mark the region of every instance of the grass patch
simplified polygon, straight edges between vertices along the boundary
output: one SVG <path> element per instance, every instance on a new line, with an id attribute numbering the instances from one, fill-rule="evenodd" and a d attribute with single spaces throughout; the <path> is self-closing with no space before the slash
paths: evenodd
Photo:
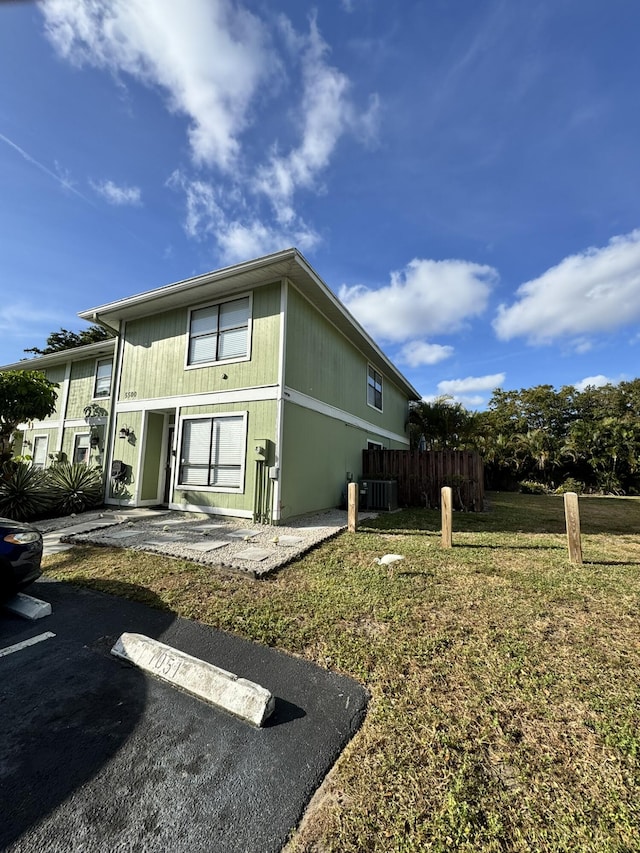
<path id="1" fill-rule="evenodd" d="M 45 571 L 52 577 L 134 597 L 250 639 L 300 655 L 364 682 L 373 697 L 364 725 L 339 760 L 319 803 L 290 844 L 293 851 L 556 851 L 615 853 L 640 850 L 640 650 L 638 629 L 640 592 L 640 500 L 581 498 L 584 566 L 568 564 L 561 497 L 493 494 L 488 514 L 454 514 L 454 549 L 441 550 L 439 512 L 411 510 L 370 521 L 356 535 L 343 534 L 268 579 L 257 582 L 218 574 L 207 567 L 139 552 L 79 547 L 45 559 Z M 373 559 L 388 552 L 405 554 L 405 560 L 385 568 Z"/>

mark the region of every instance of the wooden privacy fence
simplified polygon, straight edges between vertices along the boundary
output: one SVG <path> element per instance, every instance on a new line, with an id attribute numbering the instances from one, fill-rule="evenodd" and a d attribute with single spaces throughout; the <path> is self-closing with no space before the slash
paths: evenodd
<path id="1" fill-rule="evenodd" d="M 414 451 L 392 450 L 364 450 L 362 479 L 396 479 L 398 483 L 398 502 L 400 506 L 440 507 L 442 486 L 452 486 L 454 508 L 472 511 L 482 511 L 484 507 L 484 464 L 479 454 L 468 451 Z"/>

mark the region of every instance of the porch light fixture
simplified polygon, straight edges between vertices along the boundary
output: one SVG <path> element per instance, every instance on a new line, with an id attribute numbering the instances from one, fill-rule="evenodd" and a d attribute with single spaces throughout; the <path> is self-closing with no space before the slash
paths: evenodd
<path id="1" fill-rule="evenodd" d="M 133 435 L 133 430 L 129 426 L 125 425 L 119 430 L 119 438 L 124 439 L 128 438 Z"/>

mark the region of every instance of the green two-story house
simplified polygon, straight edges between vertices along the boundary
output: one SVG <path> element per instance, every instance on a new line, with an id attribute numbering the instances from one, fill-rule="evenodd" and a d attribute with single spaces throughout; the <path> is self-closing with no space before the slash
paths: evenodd
<path id="1" fill-rule="evenodd" d="M 296 515 L 340 505 L 348 479 L 357 479 L 361 471 L 362 450 L 372 447 L 408 448 L 408 405 L 420 397 L 296 249 L 291 249 L 189 279 L 80 312 L 79 317 L 112 330 L 116 334 L 110 388 L 110 416 L 104 424 L 106 502 L 133 506 L 150 505 L 250 518 L 276 523 Z M 28 362 L 29 367 L 39 367 L 39 359 Z"/>

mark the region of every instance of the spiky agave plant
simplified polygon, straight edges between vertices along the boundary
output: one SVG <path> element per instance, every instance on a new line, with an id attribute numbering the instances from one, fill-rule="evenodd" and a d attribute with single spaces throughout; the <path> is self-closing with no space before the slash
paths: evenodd
<path id="1" fill-rule="evenodd" d="M 51 495 L 44 472 L 40 468 L 35 468 L 25 462 L 13 462 L 4 464 L 0 478 L 0 515 L 19 521 L 28 521 L 44 514 L 50 509 L 52 502 Z"/>
<path id="2" fill-rule="evenodd" d="M 102 473 L 100 469 L 90 467 L 84 464 L 58 463 L 47 470 L 47 480 L 54 504 L 61 514 L 68 514 L 82 511 L 101 504 L 103 500 L 103 488 Z"/>

